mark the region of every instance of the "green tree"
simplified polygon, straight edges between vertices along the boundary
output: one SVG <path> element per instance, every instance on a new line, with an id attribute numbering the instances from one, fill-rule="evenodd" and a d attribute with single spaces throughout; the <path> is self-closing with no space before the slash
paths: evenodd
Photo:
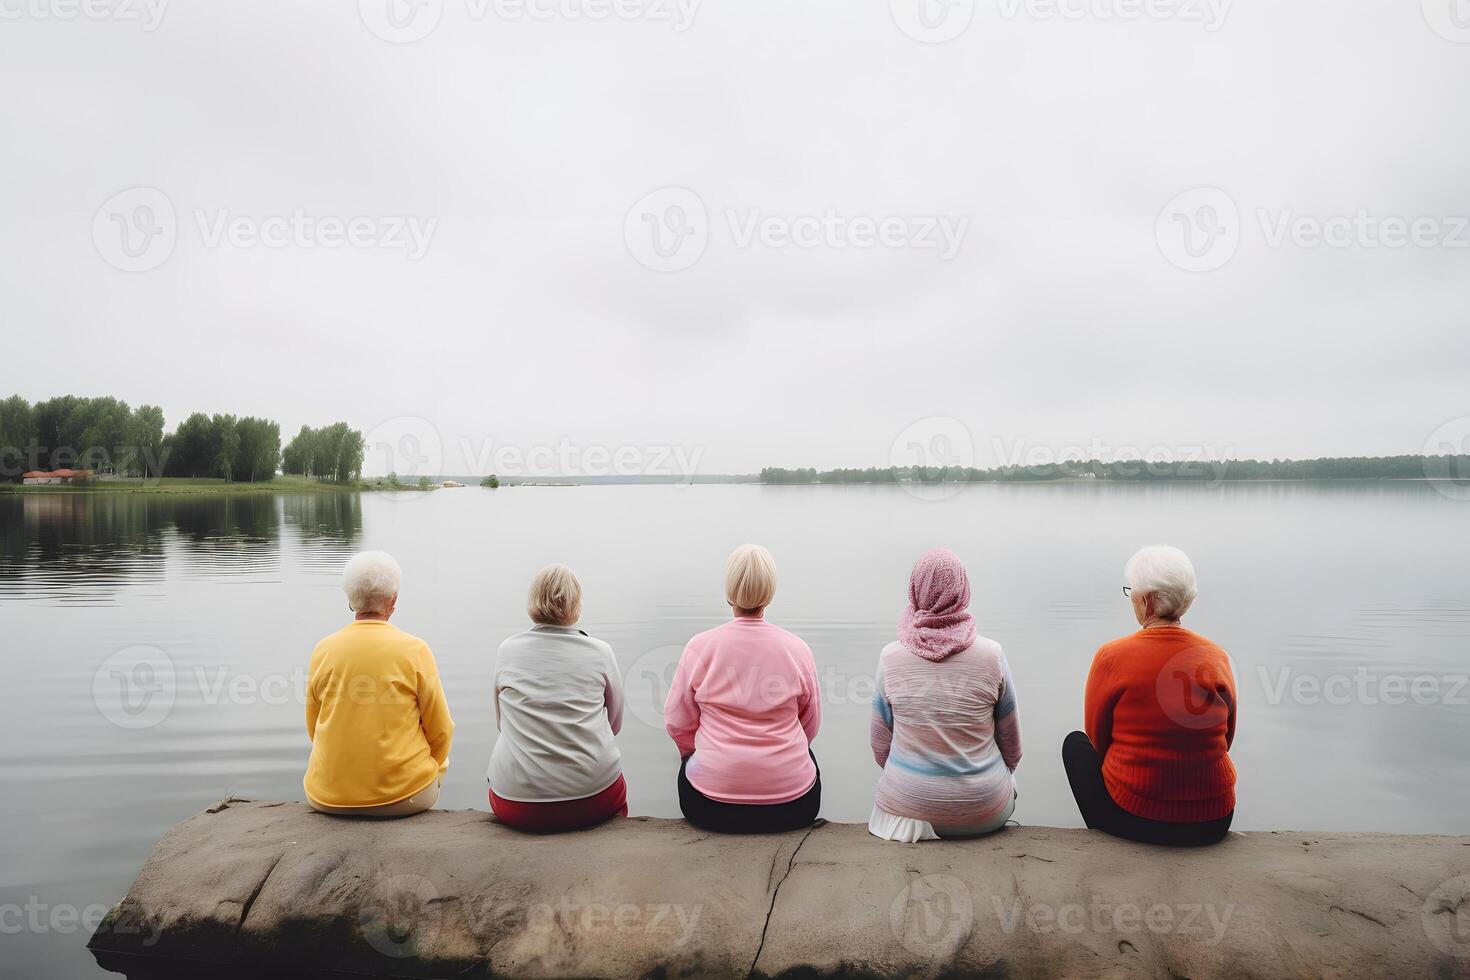
<path id="1" fill-rule="evenodd" d="M 33 412 L 29 403 L 17 394 L 0 402 L 0 479 L 15 480 L 31 468 L 31 456 L 34 450 L 36 436 Z"/>
<path id="2" fill-rule="evenodd" d="M 432 485 L 430 478 L 427 476 L 420 476 L 418 483 L 419 490 L 430 490 Z"/>
<path id="3" fill-rule="evenodd" d="M 480 486 L 492 489 L 497 489 L 501 486 L 497 476 L 492 474 L 482 479 Z"/>

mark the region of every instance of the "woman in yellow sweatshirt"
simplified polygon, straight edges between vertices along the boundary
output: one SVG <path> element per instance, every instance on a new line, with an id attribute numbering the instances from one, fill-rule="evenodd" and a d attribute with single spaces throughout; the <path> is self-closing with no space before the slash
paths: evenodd
<path id="1" fill-rule="evenodd" d="M 390 625 L 401 581 L 401 570 L 393 557 L 378 551 L 356 555 L 345 568 L 343 585 L 356 621 L 319 642 L 312 654 L 307 682 L 306 727 L 313 746 L 303 786 L 309 803 L 317 811 L 343 816 L 402 817 L 433 808 L 447 767 L 454 726 L 432 653 L 424 641 Z"/>

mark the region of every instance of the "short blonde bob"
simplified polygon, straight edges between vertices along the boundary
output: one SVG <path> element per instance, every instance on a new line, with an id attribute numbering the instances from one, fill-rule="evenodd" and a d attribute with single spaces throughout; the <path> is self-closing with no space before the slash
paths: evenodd
<path id="1" fill-rule="evenodd" d="M 541 569 L 534 577 L 528 593 L 527 611 L 533 623 L 556 626 L 572 626 L 580 619 L 582 608 L 582 587 L 574 573 L 566 565 L 554 564 Z"/>
<path id="2" fill-rule="evenodd" d="M 762 611 L 773 599 L 777 584 L 777 572 L 774 558 L 766 548 L 753 544 L 744 544 L 734 550 L 726 561 L 725 590 L 727 600 L 737 612 L 754 613 Z"/>

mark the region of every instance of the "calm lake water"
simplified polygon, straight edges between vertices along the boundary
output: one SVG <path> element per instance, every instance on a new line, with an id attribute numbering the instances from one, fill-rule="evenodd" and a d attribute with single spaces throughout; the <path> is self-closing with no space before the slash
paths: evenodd
<path id="1" fill-rule="evenodd" d="M 562 560 L 579 572 L 586 592 L 584 627 L 613 644 L 628 680 L 629 712 L 620 740 L 633 813 L 676 817 L 676 753 L 659 720 L 665 684 L 686 638 L 723 620 L 722 563 L 732 546 L 753 539 L 773 549 L 783 578 L 769 617 L 803 636 L 814 650 L 824 688 L 826 718 L 815 748 L 823 766 L 824 817 L 865 821 L 877 775 L 866 744 L 872 668 L 902 609 L 910 565 L 927 547 L 947 545 L 968 562 L 980 629 L 1005 646 L 1017 681 L 1024 747 L 1017 818 L 1024 823 L 1080 827 L 1058 759 L 1063 735 L 1080 726 L 1083 680 L 1096 646 L 1135 628 L 1121 590 L 1121 565 L 1138 545 L 1163 541 L 1186 548 L 1200 570 L 1201 596 L 1186 622 L 1233 654 L 1240 690 L 1237 828 L 1467 833 L 1470 793 L 1463 756 L 1470 741 L 1470 507 L 1421 483 L 1195 486 L 973 486 L 944 500 L 922 500 L 900 487 L 640 487 L 469 489 L 398 495 L 58 495 L 0 497 L 0 625 L 8 669 L 0 746 L 0 902 L 9 976 L 100 975 L 67 911 L 114 904 L 167 827 L 229 795 L 298 800 L 309 746 L 303 729 L 303 672 L 313 643 L 349 618 L 337 576 L 351 552 L 374 547 L 394 552 L 406 572 L 396 623 L 430 641 L 459 727 L 441 807 L 486 809 L 484 770 L 494 739 L 490 678 L 496 644 L 524 626 L 525 587 L 537 567 Z"/>

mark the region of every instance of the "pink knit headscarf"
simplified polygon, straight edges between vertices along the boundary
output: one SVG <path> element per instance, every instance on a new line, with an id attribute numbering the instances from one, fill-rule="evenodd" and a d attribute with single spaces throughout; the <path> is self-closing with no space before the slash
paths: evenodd
<path id="1" fill-rule="evenodd" d="M 898 638 L 910 651 L 923 658 L 937 662 L 969 647 L 977 637 L 974 618 L 968 611 L 970 588 L 966 572 L 960 558 L 943 548 L 929 551 L 919 559 L 912 572 L 909 590 L 909 604 L 898 623 Z"/>

